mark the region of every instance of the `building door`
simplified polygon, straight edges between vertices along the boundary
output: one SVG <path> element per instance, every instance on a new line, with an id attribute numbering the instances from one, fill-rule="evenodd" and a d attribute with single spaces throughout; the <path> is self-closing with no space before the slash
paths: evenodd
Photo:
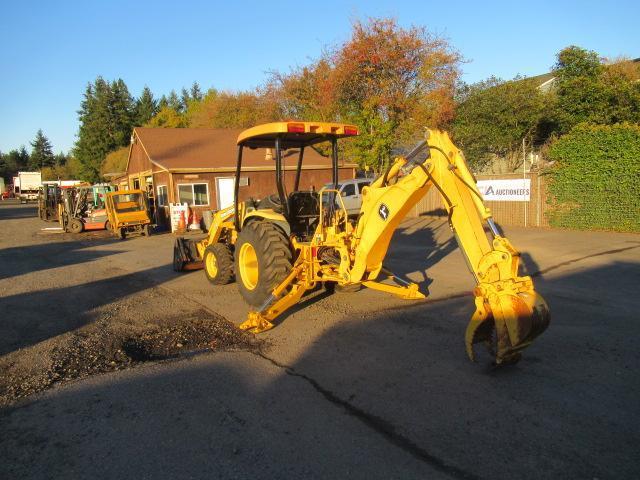
<path id="1" fill-rule="evenodd" d="M 230 206 L 234 204 L 234 177 L 216 177 L 216 183 L 217 201 L 218 209 L 223 209 Z"/>

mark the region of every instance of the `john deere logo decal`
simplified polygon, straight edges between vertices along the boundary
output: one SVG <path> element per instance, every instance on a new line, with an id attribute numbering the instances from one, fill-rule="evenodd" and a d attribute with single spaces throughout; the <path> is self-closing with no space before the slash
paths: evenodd
<path id="1" fill-rule="evenodd" d="M 378 212 L 383 221 L 386 221 L 389 215 L 389 208 L 383 203 L 382 203 L 379 208 Z"/>

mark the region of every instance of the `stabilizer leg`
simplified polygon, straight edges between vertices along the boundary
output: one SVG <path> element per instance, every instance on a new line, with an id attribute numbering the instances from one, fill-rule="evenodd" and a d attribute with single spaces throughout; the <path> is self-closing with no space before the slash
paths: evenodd
<path id="1" fill-rule="evenodd" d="M 275 288 L 270 296 L 265 301 L 258 311 L 250 311 L 246 320 L 238 328 L 257 334 L 273 328 L 272 321 L 292 306 L 298 303 L 299 300 L 307 289 L 299 277 L 303 269 L 303 265 L 298 265 L 292 269 L 291 273 Z M 279 298 L 290 285 L 290 290 L 280 298 Z"/>

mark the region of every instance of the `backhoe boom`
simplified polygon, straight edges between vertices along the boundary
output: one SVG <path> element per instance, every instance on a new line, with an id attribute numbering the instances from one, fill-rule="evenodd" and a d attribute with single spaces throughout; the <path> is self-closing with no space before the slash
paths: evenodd
<path id="1" fill-rule="evenodd" d="M 520 351 L 548 327 L 549 319 L 548 309 L 542 297 L 535 292 L 531 278 L 518 276 L 520 255 L 507 239 L 500 235 L 484 203 L 462 154 L 454 145 L 445 132 L 430 130 L 428 139 L 406 157 L 401 157 L 363 193 L 361 216 L 356 228 L 353 245 L 354 262 L 349 272 L 351 282 L 375 279 L 380 271 L 393 233 L 409 211 L 432 187 L 436 187 L 443 200 L 451 228 L 478 286 L 474 290 L 476 310 L 467 329 L 465 340 L 468 356 L 474 360 L 473 343 L 485 342 L 494 353 L 496 364 L 518 361 Z M 486 221 L 494 240 L 489 241 L 484 229 Z"/>

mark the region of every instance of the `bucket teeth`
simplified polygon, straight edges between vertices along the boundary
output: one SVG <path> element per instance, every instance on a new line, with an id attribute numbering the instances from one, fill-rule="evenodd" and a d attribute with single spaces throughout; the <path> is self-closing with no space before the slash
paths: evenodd
<path id="1" fill-rule="evenodd" d="M 491 353 L 493 348 L 494 326 L 492 319 L 485 318 L 481 320 L 472 319 L 468 325 L 465 336 L 465 342 L 467 354 L 471 361 L 475 361 L 475 353 L 472 345 L 479 343 L 484 343 Z"/>
<path id="2" fill-rule="evenodd" d="M 489 300 L 490 312 L 484 307 L 476 311 L 467 328 L 465 340 L 468 355 L 471 360 L 475 361 L 473 345 L 477 343 L 485 343 L 490 353 L 494 358 L 494 365 L 504 365 L 516 363 L 520 358 L 520 352 L 530 345 L 535 338 L 545 331 L 549 324 L 550 318 L 548 307 L 540 295 L 529 292 L 514 294 L 505 294 L 497 296 L 491 296 Z"/>

